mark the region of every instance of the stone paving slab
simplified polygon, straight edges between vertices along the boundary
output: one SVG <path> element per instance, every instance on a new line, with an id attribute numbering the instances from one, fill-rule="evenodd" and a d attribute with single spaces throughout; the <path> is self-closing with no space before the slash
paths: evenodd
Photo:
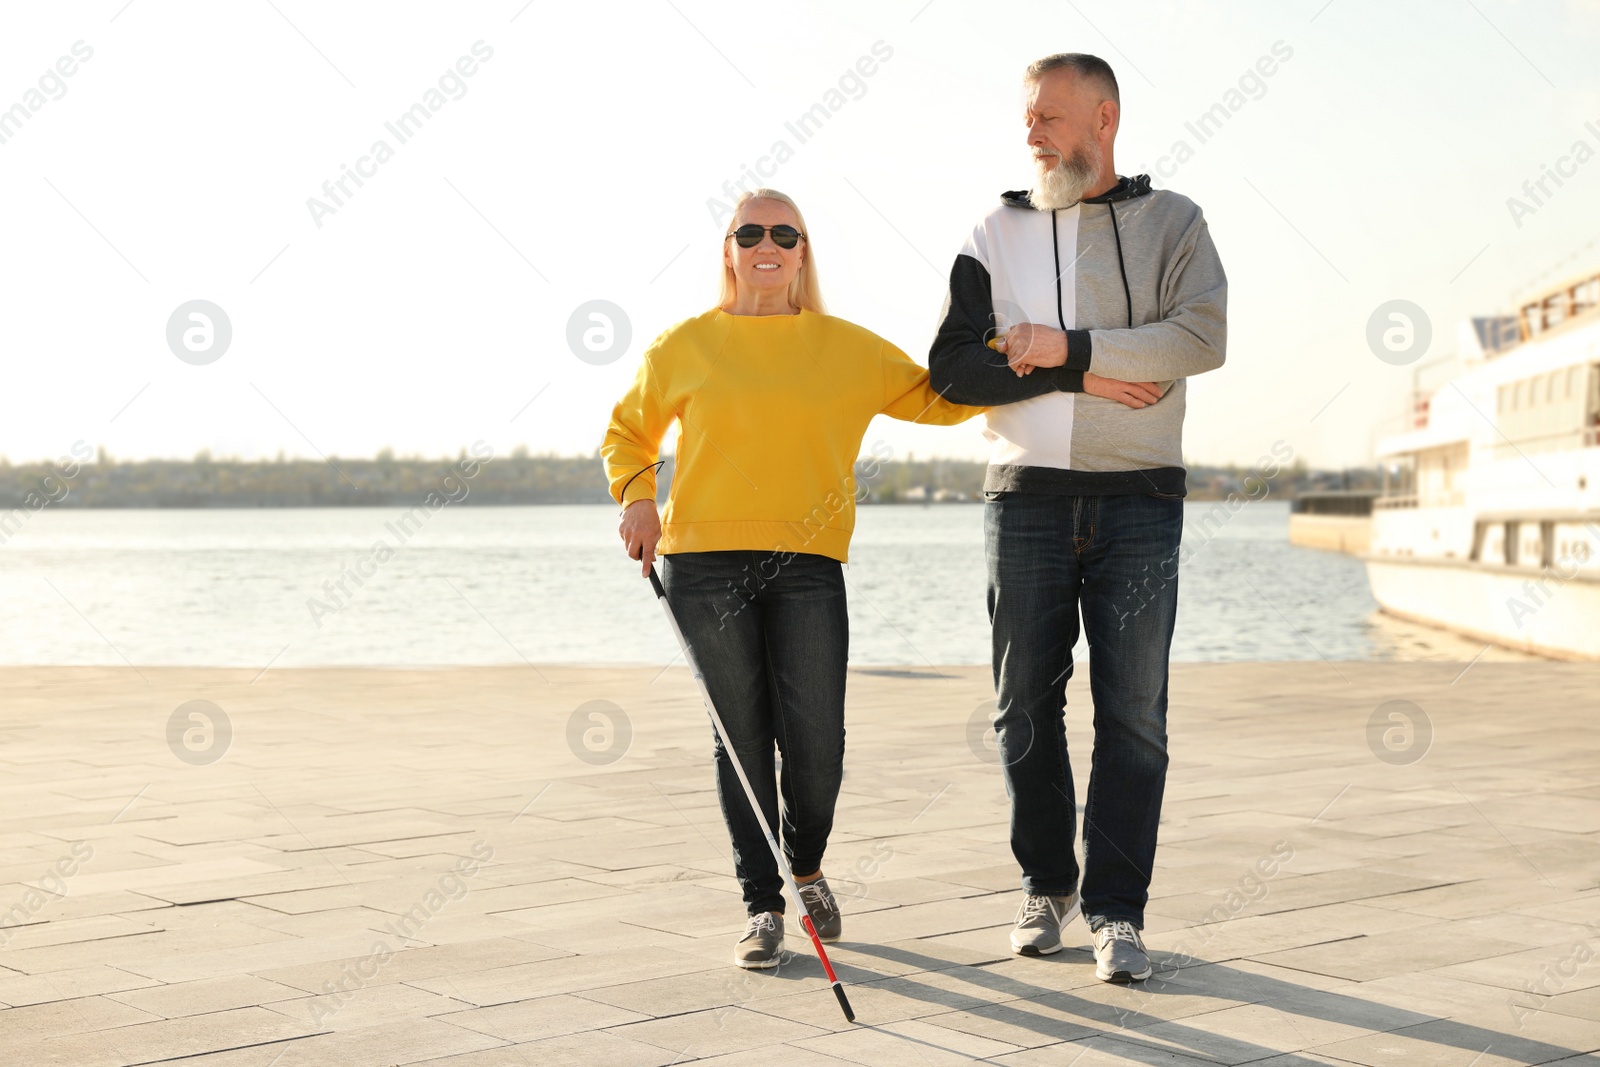
<path id="1" fill-rule="evenodd" d="M 1600 665 L 1387 663 L 1175 664 L 1171 683 L 1171 771 L 1146 931 L 1158 974 L 1133 988 L 1097 982 L 1084 926 L 1070 926 L 1067 951 L 1042 960 L 1013 957 L 1005 938 L 1020 895 L 1007 840 L 1008 800 L 974 710 L 992 697 L 985 668 L 852 671 L 846 777 L 826 868 L 845 909 L 845 938 L 831 952 L 860 1020 L 846 1024 L 806 943 L 775 972 L 743 973 L 728 962 L 743 915 L 709 765 L 709 727 L 682 667 L 388 670 L 0 669 L 0 984 L 0 1063 L 119 1067 L 158 1062 L 209 1067 L 764 1064 L 1052 1064 L 1451 1065 L 1600 1063 Z M 1086 670 L 1069 687 L 1068 743 L 1076 755 L 1091 750 Z M 168 720 L 187 700 L 211 701 L 227 719 L 185 742 Z"/>

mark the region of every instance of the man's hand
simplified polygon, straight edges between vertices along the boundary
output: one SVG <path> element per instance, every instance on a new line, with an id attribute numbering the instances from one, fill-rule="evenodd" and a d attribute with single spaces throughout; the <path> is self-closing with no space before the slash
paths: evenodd
<path id="1" fill-rule="evenodd" d="M 1012 326 L 991 342 L 990 347 L 1006 356 L 1010 368 L 1020 376 L 1030 373 L 1033 367 L 1056 367 L 1064 364 L 1067 357 L 1066 335 L 1057 329 L 1037 324 L 1023 323 Z"/>
<path id="2" fill-rule="evenodd" d="M 625 508 L 619 527 L 619 534 L 625 545 L 629 558 L 641 561 L 641 575 L 647 576 L 656 557 L 656 548 L 662 532 L 656 505 L 654 499 L 642 498 L 632 502 Z"/>
<path id="3" fill-rule="evenodd" d="M 1090 372 L 1084 372 L 1083 392 L 1116 401 L 1132 408 L 1143 408 L 1159 401 L 1163 394 L 1160 388 L 1153 382 L 1131 383 L 1105 378 Z"/>
<path id="4" fill-rule="evenodd" d="M 1024 323 L 1013 326 L 989 342 L 989 347 L 1006 356 L 1009 367 L 1019 376 L 1029 375 L 1035 367 L 1054 367 L 1064 365 L 1067 355 L 1066 335 L 1060 330 L 1038 324 Z M 1128 383 L 1085 372 L 1083 390 L 1088 393 L 1113 400 L 1133 408 L 1142 408 L 1158 402 L 1164 393 L 1154 382 Z"/>

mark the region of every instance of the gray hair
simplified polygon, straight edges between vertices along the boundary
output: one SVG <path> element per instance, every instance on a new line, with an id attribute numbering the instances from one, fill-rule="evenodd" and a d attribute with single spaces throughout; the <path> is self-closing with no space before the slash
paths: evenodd
<path id="1" fill-rule="evenodd" d="M 1082 53 L 1057 53 L 1042 58 L 1029 65 L 1025 73 L 1024 82 L 1030 84 L 1038 82 L 1045 74 L 1058 70 L 1067 70 L 1081 78 L 1092 80 L 1105 92 L 1107 98 L 1120 105 L 1120 98 L 1117 80 L 1111 66 L 1098 56 Z"/>

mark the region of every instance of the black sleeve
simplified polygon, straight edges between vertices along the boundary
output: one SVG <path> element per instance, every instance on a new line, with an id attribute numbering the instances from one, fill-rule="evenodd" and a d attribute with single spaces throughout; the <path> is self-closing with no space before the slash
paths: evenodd
<path id="1" fill-rule="evenodd" d="M 947 400 L 968 405 L 995 406 L 1022 401 L 1053 392 L 1082 392 L 1084 371 L 1067 367 L 1037 368 L 1027 376 L 1018 376 L 1009 368 L 1005 357 L 984 343 L 996 333 L 988 269 L 970 255 L 959 254 L 951 271 L 949 289 L 941 324 L 929 352 L 930 379 L 934 389 Z"/>

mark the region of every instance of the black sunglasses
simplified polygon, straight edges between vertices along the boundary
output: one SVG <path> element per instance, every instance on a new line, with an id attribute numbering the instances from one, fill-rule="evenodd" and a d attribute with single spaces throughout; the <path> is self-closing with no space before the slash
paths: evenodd
<path id="1" fill-rule="evenodd" d="M 781 224 L 769 227 L 753 224 L 744 224 L 724 237 L 734 237 L 740 247 L 751 248 L 759 244 L 769 231 L 773 241 L 781 249 L 793 249 L 805 235 L 792 226 Z"/>

